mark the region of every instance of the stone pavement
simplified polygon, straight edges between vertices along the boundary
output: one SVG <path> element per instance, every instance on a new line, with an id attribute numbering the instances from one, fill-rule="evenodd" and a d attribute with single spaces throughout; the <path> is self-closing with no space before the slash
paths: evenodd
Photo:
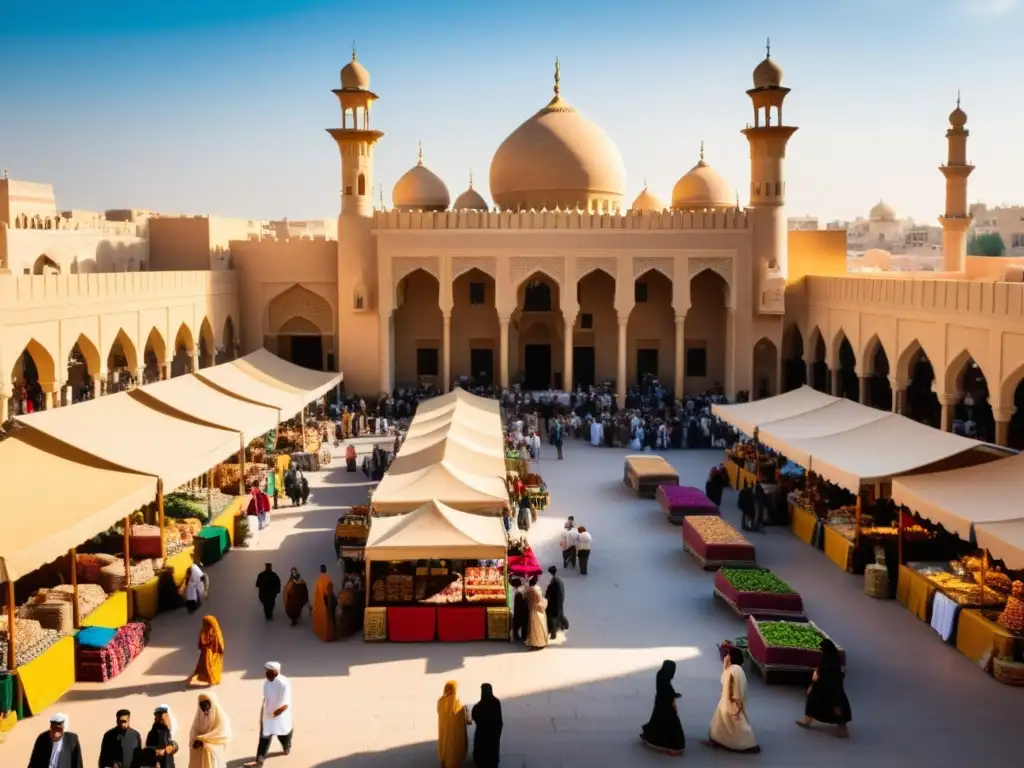
<path id="1" fill-rule="evenodd" d="M 556 537 L 567 514 L 592 531 L 595 545 L 588 577 L 565 573 L 571 628 L 564 643 L 534 654 L 500 643 L 407 645 L 367 644 L 358 639 L 323 645 L 313 635 L 308 617 L 295 629 L 280 617 L 266 624 L 253 589 L 257 573 L 268 560 L 283 574 L 295 564 L 312 586 L 321 562 L 333 566 L 332 531 L 342 505 L 364 503 L 367 487 L 362 474 L 348 474 L 339 460 L 319 473 L 310 473 L 312 502 L 303 508 L 282 507 L 254 549 L 236 549 L 210 570 L 211 597 L 204 609 L 220 618 L 227 644 L 224 682 L 216 691 L 232 719 L 231 767 L 241 765 L 256 747 L 263 662 L 277 659 L 294 684 L 296 723 L 295 749 L 289 758 L 271 755 L 270 768 L 393 768 L 436 765 L 436 701 L 446 680 L 457 680 L 464 703 L 475 703 L 481 682 L 491 682 L 504 711 L 503 768 L 663 765 L 669 759 L 640 748 L 636 737 L 653 704 L 654 674 L 664 659 L 677 659 L 681 717 L 689 739 L 685 762 L 705 766 L 753 764 L 791 768 L 818 766 L 945 766 L 1021 759 L 1016 731 L 1024 692 L 998 685 L 894 601 L 875 601 L 863 594 L 863 580 L 841 572 L 821 555 L 779 528 L 753 537 L 761 561 L 802 593 L 810 616 L 848 650 L 848 689 L 854 715 L 849 742 L 797 729 L 792 721 L 803 713 L 802 689 L 767 685 L 751 674 L 749 712 L 764 752 L 757 756 L 721 754 L 700 745 L 720 692 L 717 642 L 743 634 L 743 624 L 711 597 L 712 575 L 699 570 L 682 551 L 680 529 L 665 522 L 655 502 L 633 498 L 621 483 L 624 452 L 568 441 L 562 463 L 544 446 L 541 469 L 554 498 L 529 535 L 544 566 L 560 560 Z M 131 708 L 137 728 L 146 731 L 154 705 L 167 702 L 175 709 L 185 741 L 197 697 L 182 686 L 196 662 L 195 644 L 201 616 L 178 611 L 154 621 L 152 644 L 126 672 L 106 685 L 79 685 L 53 709 L 69 713 L 71 729 L 81 736 L 87 764 L 95 765 L 100 736 L 121 706 Z M 684 483 L 702 487 L 709 467 L 721 459 L 721 451 L 667 453 Z M 22 766 L 45 717 L 20 724 L 0 749 L 0 766 Z M 735 495 L 729 493 L 722 512 L 736 525 Z"/>

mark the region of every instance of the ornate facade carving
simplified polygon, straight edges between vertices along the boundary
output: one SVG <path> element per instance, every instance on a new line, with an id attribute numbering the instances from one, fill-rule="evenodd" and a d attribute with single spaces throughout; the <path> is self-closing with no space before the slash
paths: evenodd
<path id="1" fill-rule="evenodd" d="M 488 275 L 497 282 L 497 276 L 496 261 L 495 257 L 477 256 L 479 257 L 467 257 L 457 256 L 451 258 L 451 279 L 453 283 L 461 276 L 471 270 L 476 269 Z"/>
<path id="2" fill-rule="evenodd" d="M 730 287 L 734 286 L 732 273 L 733 259 L 726 257 L 692 257 L 688 259 L 688 277 L 691 280 L 704 270 L 710 270 L 715 272 L 723 278 Z"/>
<path id="3" fill-rule="evenodd" d="M 565 261 L 563 257 L 551 256 L 513 256 L 508 261 L 510 285 L 517 288 L 523 281 L 535 272 L 542 272 L 560 284 L 564 284 L 565 276 Z"/>
<path id="4" fill-rule="evenodd" d="M 606 256 L 604 257 L 580 257 L 576 262 L 576 268 L 575 279 L 577 282 L 590 273 L 596 270 L 603 270 L 614 279 L 618 278 L 617 270 L 618 264 L 617 258 L 613 256 Z"/>
<path id="5" fill-rule="evenodd" d="M 655 257 L 647 256 L 633 258 L 633 279 L 635 280 L 650 270 L 657 270 L 667 277 L 670 281 L 674 280 L 674 258 L 670 256 L 659 256 Z"/>
<path id="6" fill-rule="evenodd" d="M 323 334 L 332 336 L 334 325 L 334 310 L 326 299 L 299 284 L 288 289 L 271 300 L 268 309 L 268 333 L 277 334 L 285 323 L 293 317 L 303 317 L 318 327 Z"/>
<path id="7" fill-rule="evenodd" d="M 396 288 L 400 281 L 413 272 L 420 269 L 430 274 L 440 281 L 440 274 L 437 256 L 416 256 L 414 257 L 397 257 L 392 260 L 392 268 L 394 283 Z"/>

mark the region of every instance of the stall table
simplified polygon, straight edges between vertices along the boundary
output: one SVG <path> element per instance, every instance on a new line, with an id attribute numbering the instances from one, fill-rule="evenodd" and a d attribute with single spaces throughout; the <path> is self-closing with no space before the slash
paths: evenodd
<path id="1" fill-rule="evenodd" d="M 738 477 L 738 473 L 740 469 L 739 465 L 734 462 L 731 458 L 727 458 L 724 464 L 729 484 L 730 487 L 736 490 L 739 490 Z"/>
<path id="2" fill-rule="evenodd" d="M 70 689 L 75 681 L 75 640 L 73 636 L 65 636 L 33 660 L 19 667 L 17 673 L 28 711 L 34 714 L 40 713 L 63 697 Z"/>
<path id="3" fill-rule="evenodd" d="M 107 599 L 83 619 L 81 623 L 82 628 L 93 627 L 100 627 L 116 629 L 128 623 L 129 619 L 129 593 L 125 589 L 109 595 Z"/>
<path id="4" fill-rule="evenodd" d="M 432 606 L 387 606 L 387 639 L 393 642 L 429 642 L 435 640 L 437 625 L 437 609 Z"/>
<path id="5" fill-rule="evenodd" d="M 487 639 L 487 625 L 486 608 L 482 606 L 437 606 L 437 639 L 442 642 L 458 642 L 481 641 Z"/>
<path id="6" fill-rule="evenodd" d="M 981 609 L 965 609 L 960 612 L 956 635 L 956 648 L 973 662 L 978 664 L 986 657 L 998 656 L 1011 658 L 1024 652 L 1024 637 L 998 624 L 995 620 L 999 614 L 989 612 L 989 617 Z"/>
<path id="7" fill-rule="evenodd" d="M 815 531 L 818 520 L 816 514 L 790 501 L 789 503 L 791 522 L 791 529 L 794 535 L 806 544 L 813 545 Z"/>
<path id="8" fill-rule="evenodd" d="M 656 490 L 659 485 L 678 485 L 679 477 L 677 472 L 663 457 L 654 455 L 630 455 L 625 458 L 624 466 L 623 483 L 632 489 L 641 498 L 655 498 Z"/>
<path id="9" fill-rule="evenodd" d="M 726 566 L 736 567 L 753 566 L 756 560 L 755 547 L 730 525 L 716 515 L 711 516 L 691 516 L 683 519 L 682 536 L 684 549 L 706 570 L 712 570 Z M 714 536 L 707 536 L 713 540 L 708 541 L 701 531 L 709 527 L 716 532 Z"/>
<path id="10" fill-rule="evenodd" d="M 217 525 L 207 525 L 195 536 L 195 546 L 199 548 L 200 557 L 199 561 L 204 567 L 220 561 L 230 546 L 230 537 L 227 529 Z"/>
<path id="11" fill-rule="evenodd" d="M 130 619 L 154 619 L 159 610 L 159 577 L 157 576 L 143 583 L 130 586 L 128 590 L 130 609 Z"/>
<path id="12" fill-rule="evenodd" d="M 747 621 L 747 636 L 748 652 L 752 662 L 766 683 L 782 677 L 791 677 L 804 684 L 809 680 L 821 661 L 822 655 L 821 650 L 768 645 L 761 633 L 758 620 L 751 616 Z M 813 622 L 806 622 L 825 638 L 832 639 Z M 844 670 L 846 665 L 845 651 L 836 643 Z"/>
<path id="13" fill-rule="evenodd" d="M 739 590 L 728 580 L 720 569 L 714 576 L 714 595 L 720 599 L 739 617 L 745 619 L 752 616 L 757 618 L 793 620 L 804 620 L 805 614 L 801 596 L 795 592 L 784 594 L 769 592 L 752 592 Z"/>
<path id="14" fill-rule="evenodd" d="M 936 588 L 931 582 L 915 570 L 907 565 L 900 565 L 897 589 L 897 600 L 922 621 L 930 622 L 930 611 Z"/>
<path id="15" fill-rule="evenodd" d="M 718 506 L 707 497 L 704 492 L 695 487 L 674 485 L 658 485 L 656 492 L 656 498 L 667 520 L 672 523 L 680 526 L 687 515 L 715 515 L 719 513 Z"/>
<path id="16" fill-rule="evenodd" d="M 845 536 L 839 530 L 825 523 L 824 528 L 824 550 L 826 557 L 841 569 L 849 573 L 854 573 L 854 562 L 853 558 L 854 542 Z"/>

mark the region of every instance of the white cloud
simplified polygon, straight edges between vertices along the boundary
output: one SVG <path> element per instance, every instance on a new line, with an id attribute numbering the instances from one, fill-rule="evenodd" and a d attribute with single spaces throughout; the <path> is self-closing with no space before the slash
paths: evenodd
<path id="1" fill-rule="evenodd" d="M 1020 4 L 1020 0 L 959 0 L 965 9 L 977 15 L 990 16 L 1002 16 L 1012 12 L 1018 8 Z"/>

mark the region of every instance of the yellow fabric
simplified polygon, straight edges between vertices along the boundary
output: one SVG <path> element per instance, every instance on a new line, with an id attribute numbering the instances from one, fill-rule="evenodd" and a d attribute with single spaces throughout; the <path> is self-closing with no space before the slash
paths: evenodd
<path id="1" fill-rule="evenodd" d="M 99 627 L 117 629 L 128 623 L 129 604 L 127 591 L 122 590 L 109 595 L 107 599 L 80 622 L 82 627 Z"/>
<path id="2" fill-rule="evenodd" d="M 819 409 L 838 401 L 840 399 L 817 391 L 808 386 L 803 386 L 795 390 L 773 397 L 747 403 L 729 404 L 716 404 L 712 406 L 712 413 L 751 437 L 762 424 L 790 418 Z"/>
<path id="3" fill-rule="evenodd" d="M 1009 631 L 984 617 L 978 609 L 965 609 L 960 612 L 956 637 L 956 648 L 973 662 L 978 663 L 988 653 L 1003 657 L 1012 655 L 1015 645 L 1022 644 Z"/>
<path id="4" fill-rule="evenodd" d="M 293 364 L 261 347 L 255 351 L 224 365 L 232 365 L 253 379 L 260 380 L 276 388 L 297 393 L 303 397 L 303 405 L 315 400 L 337 386 L 343 380 L 343 374 L 317 371 Z"/>
<path id="5" fill-rule="evenodd" d="M 730 487 L 739 491 L 738 474 L 740 467 L 734 462 L 728 459 L 725 463 L 726 471 L 728 478 Z"/>
<path id="6" fill-rule="evenodd" d="M 159 577 L 155 577 L 140 585 L 133 585 L 129 590 L 131 597 L 131 617 L 136 620 L 143 619 L 152 619 L 157 615 L 159 602 L 158 597 Z"/>
<path id="7" fill-rule="evenodd" d="M 165 568 L 169 568 L 173 569 L 173 576 L 175 584 L 179 587 L 184 581 L 189 570 L 194 563 L 193 552 L 195 547 L 190 547 L 177 554 L 165 560 Z"/>
<path id="8" fill-rule="evenodd" d="M 328 574 L 321 574 L 315 586 L 313 600 L 313 632 L 322 642 L 331 642 L 336 639 L 334 619 L 330 607 L 334 593 L 333 583 Z"/>
<path id="9" fill-rule="evenodd" d="M 0 485 L 0 583 L 17 579 L 52 561 L 118 522 L 156 497 L 156 477 L 124 471 L 42 433 L 29 429 L 23 429 L 0 443 L 0 463 L 7 481 Z"/>
<path id="10" fill-rule="evenodd" d="M 154 383 L 132 391 L 130 396 L 150 408 L 172 409 L 175 417 L 204 423 L 208 426 L 229 429 L 241 433 L 247 442 L 276 427 L 281 421 L 280 411 L 275 408 L 248 402 L 229 395 L 215 388 L 197 376 L 190 374 Z"/>
<path id="11" fill-rule="evenodd" d="M 17 417 L 22 423 L 93 456 L 125 469 L 162 478 L 167 492 L 200 475 L 239 450 L 239 438 L 236 432 L 201 425 L 154 410 L 132 398 L 129 393 L 122 392 L 79 403 L 74 407 L 45 410 Z"/>
<path id="12" fill-rule="evenodd" d="M 829 526 L 824 525 L 824 551 L 827 557 L 841 569 L 845 571 L 851 571 L 853 543 Z"/>
<path id="13" fill-rule="evenodd" d="M 892 481 L 892 498 L 898 504 L 906 506 L 922 516 L 964 539 L 969 539 L 971 524 L 1002 522 L 1024 517 L 1020 502 L 1024 494 L 1024 453 L 975 466 L 955 470 L 897 478 Z M 1023 564 L 1011 568 L 1024 568 Z"/>
<path id="14" fill-rule="evenodd" d="M 813 513 L 801 507 L 790 504 L 791 518 L 791 530 L 800 540 L 807 544 L 811 544 L 812 542 L 817 518 Z"/>
<path id="15" fill-rule="evenodd" d="M 748 487 L 752 487 L 756 485 L 756 479 L 755 475 L 744 468 L 737 466 L 737 489 L 741 490 Z"/>
<path id="16" fill-rule="evenodd" d="M 211 616 L 204 616 L 203 623 L 199 636 L 198 645 L 200 655 L 193 675 L 198 681 L 217 686 L 221 681 L 223 666 L 223 659 L 226 649 L 221 629 L 215 617 Z"/>
<path id="17" fill-rule="evenodd" d="M 899 571 L 899 578 L 897 588 L 897 600 L 921 620 L 928 622 L 928 611 L 936 590 L 934 586 L 922 576 L 908 567 L 901 564 Z"/>
<path id="18" fill-rule="evenodd" d="M 445 684 L 444 693 L 437 701 L 438 727 L 438 756 L 441 768 L 462 768 L 466 757 L 468 744 L 466 716 L 465 709 L 457 695 L 457 684 L 452 680 Z"/>
<path id="19" fill-rule="evenodd" d="M 404 515 L 374 519 L 364 551 L 366 561 L 379 561 L 433 559 L 504 559 L 507 549 L 505 530 L 501 519 L 458 511 L 438 501 L 434 500 Z"/>
<path id="20" fill-rule="evenodd" d="M 235 497 L 223 511 L 211 521 L 210 525 L 220 526 L 227 530 L 231 545 L 235 546 L 235 524 L 234 520 L 238 513 L 242 503 L 242 497 Z M 248 497 L 246 497 L 246 502 L 248 501 Z"/>
<path id="21" fill-rule="evenodd" d="M 67 635 L 30 662 L 18 668 L 18 674 L 23 693 L 31 711 L 35 714 L 41 713 L 68 692 L 75 682 L 75 642 L 73 637 Z"/>

